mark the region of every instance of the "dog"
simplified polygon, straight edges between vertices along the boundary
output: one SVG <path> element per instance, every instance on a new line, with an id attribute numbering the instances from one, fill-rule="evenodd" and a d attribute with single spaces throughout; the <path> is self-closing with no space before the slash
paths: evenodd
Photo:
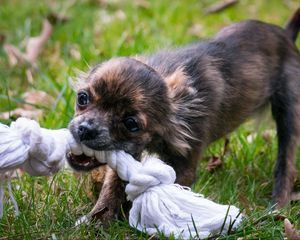
<path id="1" fill-rule="evenodd" d="M 280 208 L 289 202 L 296 174 L 295 157 L 300 131 L 300 54 L 294 43 L 300 28 L 300 7 L 290 19 L 284 28 L 254 20 L 243 21 L 226 27 L 211 38 L 172 50 L 167 50 L 148 56 L 114 58 L 97 65 L 81 77 L 76 86 L 77 95 L 76 112 L 69 128 L 75 139 L 83 145 L 83 156 L 69 155 L 69 163 L 75 170 L 88 171 L 102 165 L 98 160 L 101 151 L 124 150 L 136 159 L 141 160 L 143 151 L 156 154 L 164 161 L 176 170 L 178 184 L 189 186 L 194 182 L 198 161 L 206 146 L 231 132 L 251 116 L 271 104 L 272 114 L 276 123 L 278 139 L 278 154 L 275 169 L 275 180 L 272 197 L 274 203 Z M 125 199 L 124 184 L 112 170 L 107 167 L 103 186 L 96 205 L 88 216 L 100 218 L 104 224 L 115 218 L 120 211 L 121 205 L 125 209 L 129 206 Z"/>

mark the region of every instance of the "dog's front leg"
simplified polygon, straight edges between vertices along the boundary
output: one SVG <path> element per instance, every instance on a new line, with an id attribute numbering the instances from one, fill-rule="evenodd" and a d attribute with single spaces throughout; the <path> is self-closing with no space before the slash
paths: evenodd
<path id="1" fill-rule="evenodd" d="M 172 166 L 176 172 L 176 183 L 177 183 L 184 186 L 189 186 L 189 187 L 195 182 L 197 169 L 198 162 L 201 156 L 201 155 L 200 151 L 194 151 L 189 153 L 186 157 L 177 155 L 169 155 L 169 158 L 166 159 L 166 162 Z"/>
<path id="2" fill-rule="evenodd" d="M 107 227 L 111 221 L 118 218 L 120 214 L 121 207 L 127 208 L 128 202 L 126 201 L 125 188 L 125 183 L 118 177 L 117 173 L 110 168 L 111 167 L 106 166 L 106 171 L 103 186 L 100 192 L 99 197 L 95 205 L 91 211 L 87 216 L 88 219 L 100 220 L 103 226 Z M 126 208 L 124 211 L 126 212 Z"/>

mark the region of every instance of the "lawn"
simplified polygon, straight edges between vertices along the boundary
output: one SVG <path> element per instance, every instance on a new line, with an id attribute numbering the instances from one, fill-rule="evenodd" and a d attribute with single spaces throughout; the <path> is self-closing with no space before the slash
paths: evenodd
<path id="1" fill-rule="evenodd" d="M 8 112 L 18 107 L 24 109 L 24 93 L 40 90 L 47 94 L 48 101 L 36 102 L 31 103 L 30 108 L 33 112 L 41 111 L 39 118 L 41 125 L 48 128 L 57 128 L 66 127 L 74 112 L 74 93 L 71 86 L 72 78 L 75 78 L 78 70 L 86 71 L 89 67 L 112 57 L 150 53 L 162 48 L 174 47 L 211 36 L 223 27 L 233 22 L 251 18 L 258 19 L 282 26 L 299 5 L 298 0 L 276 0 L 264 1 L 242 0 L 237 4 L 219 13 L 206 15 L 204 9 L 217 1 L 210 0 L 172 0 L 167 1 L 157 0 L 150 1 L 142 0 L 68 0 L 64 1 L 10 0 L 0 0 L 0 113 Z M 231 134 L 227 151 L 223 155 L 224 139 L 220 140 L 208 148 L 203 159 L 199 164 L 198 178 L 192 189 L 220 203 L 236 205 L 244 210 L 248 217 L 239 229 L 223 239 L 284 239 L 283 219 L 285 215 L 300 230 L 300 203 L 295 202 L 287 206 L 279 214 L 269 214 L 274 164 L 277 150 L 274 126 L 270 116 L 266 116 L 259 128 L 256 122 L 251 120 Z M 15 218 L 12 203 L 5 201 L 5 211 L 0 223 L 0 239 L 87 239 L 91 238 L 106 239 L 148 239 L 148 236 L 135 230 L 125 221 L 115 221 L 108 230 L 96 225 L 74 227 L 75 220 L 88 212 L 93 207 L 93 200 L 87 192 L 88 175 L 77 177 L 70 171 L 65 170 L 52 177 L 31 177 L 25 174 L 20 174 L 13 180 L 12 185 L 21 213 L 19 217 Z M 5 37 L 5 43 L 10 43 L 23 50 L 25 40 L 40 33 L 44 17 L 51 13 L 59 14 L 67 18 L 66 22 L 57 23 L 54 27 L 53 32 L 37 60 L 35 70 L 29 71 L 27 66 L 10 64 L 1 40 Z M 210 156 L 222 157 L 223 166 L 210 173 L 206 168 Z M 1 122 L 8 123 L 14 119 L 14 114 L 7 118 L 2 114 Z M 300 179 L 296 186 L 300 191 Z M 299 153 L 298 155 L 298 169 L 300 169 Z M 300 36 L 296 44 L 300 47 Z"/>

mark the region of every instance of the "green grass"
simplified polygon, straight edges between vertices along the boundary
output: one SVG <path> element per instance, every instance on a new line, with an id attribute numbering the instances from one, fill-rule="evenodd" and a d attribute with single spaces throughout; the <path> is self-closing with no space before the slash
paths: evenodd
<path id="1" fill-rule="evenodd" d="M 42 126 L 54 128 L 66 127 L 73 114 L 74 95 L 70 85 L 70 79 L 76 75 L 76 69 L 85 70 L 90 66 L 114 56 L 150 53 L 158 49 L 180 45 L 211 36 L 225 25 L 248 18 L 255 18 L 282 26 L 298 5 L 296 0 L 282 1 L 278 0 L 264 1 L 243 0 L 235 6 L 220 13 L 207 16 L 203 14 L 203 9 L 215 1 L 205 0 L 165 1 L 157 0 L 149 1 L 149 6 L 143 7 L 136 3 L 145 1 L 129 1 L 114 0 L 100 6 L 96 0 L 65 1 L 1 0 L 0 7 L 0 34 L 5 34 L 7 42 L 20 46 L 25 38 L 39 34 L 43 17 L 51 12 L 62 13 L 69 17 L 69 22 L 57 25 L 38 62 L 38 69 L 34 74 L 34 81 L 31 85 L 27 80 L 25 67 L 10 67 L 2 46 L 0 46 L 0 112 L 12 110 L 22 101 L 22 93 L 32 89 L 45 91 L 56 100 L 51 106 L 47 106 L 40 121 Z M 107 239 L 144 239 L 148 236 L 130 228 L 126 221 L 114 222 L 110 228 L 105 230 L 93 225 L 75 228 L 74 224 L 77 218 L 87 213 L 94 204 L 87 196 L 84 188 L 86 177 L 77 178 L 69 171 L 63 171 L 50 178 L 40 177 L 34 178 L 24 174 L 13 181 L 14 193 L 22 214 L 18 218 L 14 217 L 12 206 L 9 201 L 5 201 L 5 215 L 0 221 L 0 239 L 86 239 L 90 238 Z M 255 131 L 251 122 L 242 126 L 230 136 L 229 150 L 225 156 L 222 168 L 211 173 L 206 170 L 207 161 L 203 160 L 199 165 L 198 179 L 193 188 L 214 200 L 226 204 L 233 204 L 243 209 L 249 217 L 237 231 L 224 239 L 235 239 L 239 237 L 246 239 L 283 239 L 283 221 L 277 216 L 266 214 L 270 205 L 272 182 L 272 174 L 276 152 L 276 138 L 267 143 L 260 134 L 267 128 L 273 128 L 269 122 L 259 132 L 250 145 L 246 138 Z M 300 202 L 285 207 L 281 214 L 286 216 L 300 228 Z M 219 140 L 206 151 L 206 156 L 221 155 L 223 148 L 223 140 Z M 187 30 L 196 23 L 203 27 L 195 37 Z M 118 19 L 115 14 L 118 10 L 122 10 L 127 19 Z M 71 53 L 75 50 L 80 53 L 80 60 Z M 107 16 L 112 16 L 111 22 L 105 23 Z M 8 123 L 11 121 L 3 118 L 2 122 Z M 297 163 L 300 170 L 299 154 Z M 300 37 L 297 42 L 300 48 Z"/>

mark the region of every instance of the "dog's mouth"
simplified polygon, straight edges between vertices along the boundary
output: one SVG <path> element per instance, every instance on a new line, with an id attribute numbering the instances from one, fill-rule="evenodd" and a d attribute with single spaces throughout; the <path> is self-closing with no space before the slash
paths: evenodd
<path id="1" fill-rule="evenodd" d="M 76 151 L 67 153 L 67 159 L 70 166 L 74 169 L 78 171 L 89 171 L 102 165 L 106 164 L 109 153 L 108 151 L 97 151 L 89 148 L 83 145 L 81 150 L 76 149 L 78 150 Z"/>
<path id="2" fill-rule="evenodd" d="M 100 166 L 105 164 L 106 163 L 101 163 L 98 161 L 93 157 L 89 157 L 83 154 L 79 155 L 75 155 L 70 152 L 70 153 L 67 154 L 67 159 L 69 163 L 70 166 L 74 169 L 78 171 L 89 171 Z"/>

